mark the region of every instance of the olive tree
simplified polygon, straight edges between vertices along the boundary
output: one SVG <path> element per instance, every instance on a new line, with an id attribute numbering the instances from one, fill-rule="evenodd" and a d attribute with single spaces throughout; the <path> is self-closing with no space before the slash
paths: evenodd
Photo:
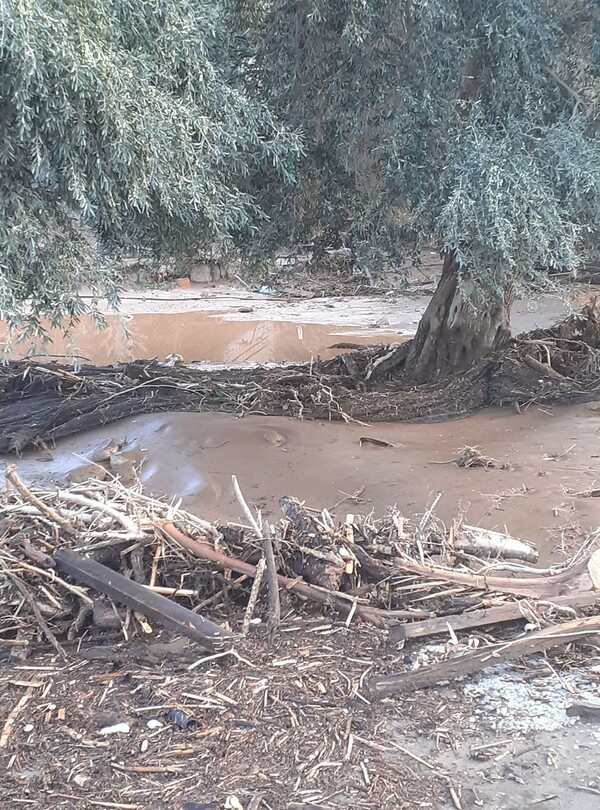
<path id="1" fill-rule="evenodd" d="M 433 243 L 445 259 L 442 278 L 412 343 L 404 372 L 418 383 L 461 370 L 508 340 L 510 304 L 524 285 L 539 286 L 546 281 L 545 267 L 576 268 L 586 250 L 599 245 L 600 201 L 600 146 L 598 121 L 600 93 L 600 6 L 581 0 L 353 0 L 263 0 L 249 13 L 248 4 L 239 0 L 233 5 L 254 36 L 244 39 L 247 88 L 270 103 L 275 115 L 304 132 L 305 147 L 294 195 L 266 188 L 271 214 L 271 239 L 344 241 L 365 251 L 385 250 L 391 258 Z"/>
<path id="2" fill-rule="evenodd" d="M 0 316 L 12 326 L 25 323 L 39 330 L 44 315 L 55 325 L 77 318 L 101 297 L 117 302 L 119 278 L 113 259 L 120 251 L 183 253 L 207 244 L 223 243 L 254 234 L 263 216 L 255 199 L 244 185 L 248 173 L 268 170 L 279 182 L 292 180 L 293 162 L 298 149 L 297 138 L 281 128 L 263 102 L 249 99 L 238 85 L 236 68 L 226 57 L 223 8 L 219 2 L 174 0 L 0 0 Z"/>

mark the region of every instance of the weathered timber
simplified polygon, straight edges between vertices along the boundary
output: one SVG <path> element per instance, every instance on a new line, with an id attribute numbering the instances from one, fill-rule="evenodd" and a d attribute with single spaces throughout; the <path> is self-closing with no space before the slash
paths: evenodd
<path id="1" fill-rule="evenodd" d="M 600 599 L 600 592 L 585 592 L 583 593 L 557 597 L 547 600 L 520 600 L 501 605 L 464 612 L 460 614 L 422 620 L 402 626 L 402 633 L 396 635 L 408 639 L 421 638 L 448 633 L 450 628 L 454 632 L 476 627 L 480 627 L 531 618 L 532 613 L 541 612 L 551 609 L 555 606 L 561 608 L 578 608 L 592 605 Z"/>
<path id="2" fill-rule="evenodd" d="M 135 610 L 152 620 L 167 628 L 184 635 L 208 649 L 213 651 L 218 643 L 222 643 L 233 637 L 231 633 L 180 605 L 154 592 L 99 563 L 83 556 L 69 549 L 60 548 L 53 555 L 58 568 L 79 583 L 89 586 L 117 602 Z"/>
<path id="3" fill-rule="evenodd" d="M 383 698 L 391 695 L 411 692 L 473 674 L 524 655 L 534 654 L 575 641 L 600 632 L 600 615 L 587 618 L 573 620 L 539 630 L 507 643 L 494 645 L 469 655 L 464 655 L 426 667 L 399 674 L 374 677 L 368 682 L 368 690 L 373 699 Z"/>

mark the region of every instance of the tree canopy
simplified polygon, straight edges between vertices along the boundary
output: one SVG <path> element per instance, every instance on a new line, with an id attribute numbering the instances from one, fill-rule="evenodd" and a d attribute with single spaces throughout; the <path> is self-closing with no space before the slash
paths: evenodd
<path id="1" fill-rule="evenodd" d="M 116 301 L 119 278 L 110 260 L 116 251 L 126 249 L 165 253 L 184 252 L 209 243 L 228 243 L 236 233 L 253 234 L 261 217 L 255 198 L 242 185 L 250 171 L 267 170 L 284 180 L 291 180 L 298 139 L 278 124 L 265 104 L 245 96 L 232 78 L 235 71 L 223 48 L 222 11 L 219 3 L 167 0 L 6 0 L 0 5 L 0 307 L 3 319 L 15 324 L 27 319 L 36 326 L 42 315 L 50 315 L 54 324 L 81 314 L 85 306 L 80 294 L 84 285 L 95 295 Z"/>
<path id="2" fill-rule="evenodd" d="M 436 318 L 443 321 L 460 308 L 450 302 L 462 294 L 473 310 L 491 304 L 501 313 L 521 283 L 543 283 L 545 266 L 574 269 L 584 253 L 600 244 L 600 9 L 586 0 L 294 0 L 75 0 L 4 0 L 0 57 L 1 129 L 0 300 L 5 318 L 22 318 L 24 300 L 32 298 L 34 316 L 50 311 L 57 317 L 81 312 L 81 283 L 114 296 L 116 279 L 107 259 L 123 247 L 174 253 L 215 241 L 241 244 L 249 254 L 307 242 L 325 245 L 346 244 L 367 257 L 382 255 L 393 260 L 432 244 L 450 259 L 446 275 L 456 277 Z M 482 347 L 491 347 L 506 329 L 481 322 Z"/>
<path id="3" fill-rule="evenodd" d="M 456 251 L 461 264 L 483 284 L 500 289 L 520 274 L 534 272 L 539 265 L 575 266 L 585 248 L 598 243 L 600 171 L 599 109 L 600 101 L 600 12 L 585 0 L 465 0 L 276 0 L 262 4 L 262 15 L 255 26 L 253 70 L 247 78 L 257 93 L 265 93 L 275 114 L 304 130 L 307 151 L 300 165 L 295 195 L 285 192 L 278 201 L 282 234 L 296 233 L 299 239 L 344 234 L 352 242 L 389 251 L 424 242 Z"/>

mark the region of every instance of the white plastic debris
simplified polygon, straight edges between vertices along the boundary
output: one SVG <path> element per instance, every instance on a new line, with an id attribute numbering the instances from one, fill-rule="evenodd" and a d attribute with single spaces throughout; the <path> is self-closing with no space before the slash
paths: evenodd
<path id="1" fill-rule="evenodd" d="M 83 787 L 90 779 L 90 777 L 83 774 L 74 774 L 72 781 L 80 787 Z"/>
<path id="2" fill-rule="evenodd" d="M 140 749 L 142 753 L 145 753 L 148 749 L 149 743 L 148 739 L 144 738 L 141 743 Z"/>
<path id="3" fill-rule="evenodd" d="M 243 807 L 239 799 L 235 795 L 231 795 L 227 797 L 225 804 L 225 810 L 243 810 Z"/>
<path id="4" fill-rule="evenodd" d="M 104 736 L 111 735 L 111 734 L 128 733 L 130 732 L 130 727 L 128 723 L 123 722 L 111 726 L 107 726 L 101 729 L 99 733 Z"/>
<path id="5" fill-rule="evenodd" d="M 160 728 L 164 725 L 163 724 L 160 720 L 156 719 L 149 719 L 146 724 L 148 728 L 152 730 Z"/>
<path id="6" fill-rule="evenodd" d="M 28 733 L 34 730 L 34 725 L 30 723 L 27 723 L 23 728 L 24 732 Z"/>

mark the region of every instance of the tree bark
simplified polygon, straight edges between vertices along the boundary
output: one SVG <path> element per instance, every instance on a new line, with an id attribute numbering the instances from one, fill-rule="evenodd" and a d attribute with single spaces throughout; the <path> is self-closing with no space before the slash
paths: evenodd
<path id="1" fill-rule="evenodd" d="M 510 340 L 509 307 L 508 296 L 498 300 L 482 301 L 474 285 L 469 279 L 462 279 L 459 285 L 459 269 L 454 252 L 445 255 L 442 275 L 437 288 L 419 324 L 415 337 L 411 342 L 405 366 L 405 378 L 417 384 L 434 382 L 445 376 L 465 371 L 488 354 L 506 344 Z"/>

